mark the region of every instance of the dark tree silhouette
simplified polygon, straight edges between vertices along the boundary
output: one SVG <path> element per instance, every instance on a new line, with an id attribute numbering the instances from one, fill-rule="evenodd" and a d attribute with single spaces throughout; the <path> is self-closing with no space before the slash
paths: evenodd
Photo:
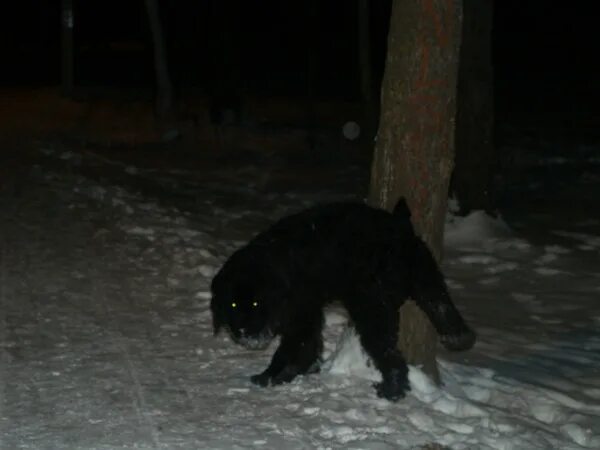
<path id="1" fill-rule="evenodd" d="M 61 5 L 61 78 L 61 85 L 62 95 L 69 97 L 73 95 L 74 79 L 74 54 L 73 31 L 74 25 L 73 4 L 73 0 L 62 0 Z"/>
<path id="2" fill-rule="evenodd" d="M 411 209 L 413 223 L 418 233 L 429 246 L 437 260 L 441 260 L 444 222 L 447 208 L 448 188 L 454 160 L 454 128 L 459 49 L 461 36 L 462 0 L 393 0 L 385 72 L 382 86 L 381 115 L 372 169 L 369 200 L 371 204 L 391 210 L 400 196 L 405 196 Z M 425 371 L 438 381 L 439 376 L 435 360 L 436 333 L 426 317 L 411 301 L 400 309 L 400 328 L 398 345 L 409 363 L 422 365 Z"/>
<path id="3" fill-rule="evenodd" d="M 358 46 L 359 58 L 360 88 L 363 106 L 363 140 L 367 145 L 368 150 L 372 150 L 372 141 L 375 131 L 377 120 L 375 116 L 376 112 L 374 97 L 371 51 L 370 10 L 370 0 L 358 0 L 358 33 L 359 39 Z"/>
<path id="4" fill-rule="evenodd" d="M 491 56 L 491 45 L 493 14 L 493 0 L 464 0 L 464 15 L 463 32 L 459 70 L 456 127 L 456 163 L 452 177 L 451 190 L 459 202 L 461 214 L 466 214 L 473 210 L 480 209 L 491 213 L 494 208 L 492 193 L 492 171 L 494 154 L 493 135 L 494 116 L 493 111 L 493 70 Z"/>
<path id="5" fill-rule="evenodd" d="M 169 70 L 165 38 L 162 24 L 160 18 L 160 14 L 159 5 L 157 0 L 145 0 L 145 4 L 148 16 L 150 28 L 152 36 L 154 52 L 154 63 L 157 88 L 156 97 L 156 113 L 159 118 L 164 119 L 173 114 L 174 102 L 173 85 L 169 74 Z"/>

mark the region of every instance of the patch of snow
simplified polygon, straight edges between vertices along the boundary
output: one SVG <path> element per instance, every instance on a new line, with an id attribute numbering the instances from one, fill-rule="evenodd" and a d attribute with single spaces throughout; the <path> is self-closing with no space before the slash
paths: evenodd
<path id="1" fill-rule="evenodd" d="M 242 228 L 251 216 L 257 225 L 315 200 L 301 193 L 274 195 L 251 210 L 246 199 L 258 201 L 254 193 L 213 186 L 198 192 L 202 210 L 190 216 L 114 186 L 74 177 L 72 185 L 49 173 L 47 183 L 32 187 L 12 210 L 8 199 L 0 221 L 0 444 L 1 448 L 104 449 L 248 449 L 252 448 L 319 449 L 410 449 L 434 442 L 455 449 L 579 450 L 600 448 L 600 352 L 598 290 L 599 269 L 577 246 L 600 247 L 592 225 L 584 232 L 563 229 L 555 233 L 561 244 L 550 242 L 538 247 L 517 236 L 503 221 L 476 212 L 464 218 L 450 217 L 446 227 L 448 284 L 455 301 L 478 332 L 479 340 L 473 351 L 458 355 L 442 353 L 438 359 L 443 385 L 437 387 L 418 367 L 409 367 L 410 393 L 396 404 L 377 398 L 371 383 L 380 380 L 342 308 L 334 305 L 326 313 L 324 364 L 320 374 L 301 377 L 286 385 L 261 389 L 251 384 L 248 377 L 265 369 L 278 341 L 263 352 L 237 347 L 224 332 L 214 337 L 209 303 L 211 278 L 227 256 L 256 231 Z M 103 223 L 112 216 L 117 227 L 97 228 L 94 224 Z M 46 188 L 61 195 L 47 195 Z"/>
<path id="2" fill-rule="evenodd" d="M 338 375 L 353 376 L 377 382 L 381 380 L 381 374 L 373 366 L 370 359 L 364 350 L 360 343 L 358 335 L 353 327 L 348 327 L 344 332 L 340 340 L 336 346 L 335 352 L 331 355 L 330 359 L 323 364 L 323 371 L 331 374 Z"/>
<path id="3" fill-rule="evenodd" d="M 475 211 L 463 217 L 447 213 L 444 238 L 447 246 L 458 247 L 475 245 L 479 245 L 486 241 L 494 239 L 510 237 L 512 233 L 510 229 L 501 218 L 494 219 L 483 211 Z"/>

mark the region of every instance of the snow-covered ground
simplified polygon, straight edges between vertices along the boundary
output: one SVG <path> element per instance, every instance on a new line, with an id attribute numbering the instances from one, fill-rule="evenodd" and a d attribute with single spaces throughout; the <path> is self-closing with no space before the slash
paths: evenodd
<path id="1" fill-rule="evenodd" d="M 411 393 L 396 404 L 377 398 L 371 385 L 377 374 L 370 368 L 341 309 L 333 307 L 327 314 L 326 341 L 327 368 L 320 374 L 300 378 L 288 385 L 265 389 L 251 385 L 247 377 L 265 368 L 273 351 L 253 352 L 234 345 L 225 334 L 213 336 L 208 302 L 210 277 L 232 251 L 273 219 L 318 201 L 360 197 L 356 193 L 333 188 L 274 192 L 262 191 L 259 171 L 245 170 L 238 181 L 213 175 L 191 187 L 195 197 L 182 208 L 178 197 L 151 198 L 113 184 L 80 176 L 75 163 L 65 169 L 36 166 L 16 190 L 6 189 L 0 196 L 0 446 L 1 450 L 26 449 L 407 449 L 435 443 L 454 449 L 600 449 L 600 221 L 589 219 L 521 235 L 503 222 L 475 213 L 463 219 L 448 215 L 444 269 L 456 303 L 480 334 L 475 349 L 463 354 L 439 353 L 444 386 L 435 387 L 416 366 L 410 370 Z M 79 161 L 79 154 L 45 151 L 58 161 Z M 124 173 L 143 176 L 143 170 L 126 166 Z M 175 180 L 186 174 L 163 174 Z"/>

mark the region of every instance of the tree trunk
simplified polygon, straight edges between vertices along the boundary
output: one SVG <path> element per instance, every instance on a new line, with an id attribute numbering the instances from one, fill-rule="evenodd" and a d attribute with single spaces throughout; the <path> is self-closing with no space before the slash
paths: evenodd
<path id="1" fill-rule="evenodd" d="M 381 117 L 372 168 L 369 200 L 372 205 L 391 210 L 400 196 L 405 196 L 412 212 L 412 220 L 417 232 L 429 246 L 437 260 L 441 260 L 444 227 L 449 182 L 454 160 L 454 128 L 459 47 L 461 34 L 462 0 L 393 0 L 386 64 L 382 89 Z M 420 365 L 435 381 L 439 380 L 435 357 L 437 337 L 435 331 L 424 314 L 410 301 L 400 311 L 399 347 L 410 364 Z"/>
<path id="2" fill-rule="evenodd" d="M 73 33 L 74 24 L 73 5 L 73 0 L 62 0 L 61 7 L 61 85 L 62 95 L 66 97 L 72 97 L 74 82 L 74 56 Z"/>
<path id="3" fill-rule="evenodd" d="M 317 147 L 316 126 L 316 95 L 315 88 L 317 65 L 317 52 L 319 43 L 317 38 L 318 22 L 317 24 L 318 12 L 317 0 L 308 0 L 308 18 L 306 30 L 307 34 L 306 39 L 306 117 L 307 142 L 309 149 L 314 156 Z"/>
<path id="4" fill-rule="evenodd" d="M 491 194 L 491 176 L 494 151 L 493 144 L 493 70 L 491 58 L 491 39 L 493 20 L 493 0 L 464 0 L 464 20 L 460 62 L 459 67 L 457 112 L 456 125 L 456 165 L 452 178 L 451 190 L 459 202 L 461 215 L 477 209 L 493 212 L 493 200 Z"/>
<path id="5" fill-rule="evenodd" d="M 358 0 L 358 31 L 359 40 L 358 45 L 359 59 L 360 86 L 363 108 L 363 140 L 366 144 L 367 149 L 372 150 L 372 142 L 375 131 L 376 123 L 372 74 L 371 49 L 370 14 L 370 0 Z"/>
<path id="6" fill-rule="evenodd" d="M 172 115 L 174 103 L 173 88 L 168 68 L 168 62 L 165 38 L 161 21 L 158 0 L 145 0 L 146 8 L 153 41 L 155 70 L 157 87 L 156 102 L 156 113 L 159 118 L 164 119 Z"/>
<path id="7" fill-rule="evenodd" d="M 240 27 L 243 22 L 239 11 L 239 3 L 232 0 L 219 0 L 211 2 L 212 11 L 213 33 L 212 46 L 211 50 L 213 59 L 208 69 L 212 70 L 209 91 L 210 104 L 209 108 L 212 123 L 216 125 L 239 125 L 242 119 L 242 96 L 243 92 L 240 71 L 243 64 L 243 42 L 240 42 Z"/>

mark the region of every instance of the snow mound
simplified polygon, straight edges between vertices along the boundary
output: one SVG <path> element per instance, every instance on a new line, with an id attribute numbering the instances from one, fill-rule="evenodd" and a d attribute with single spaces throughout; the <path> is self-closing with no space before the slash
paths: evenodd
<path id="1" fill-rule="evenodd" d="M 342 334 L 333 353 L 325 362 L 323 366 L 324 372 L 328 372 L 331 374 L 349 376 L 375 381 L 381 381 L 381 373 L 374 368 L 369 356 L 365 352 L 361 344 L 358 336 L 354 328 L 349 325 Z"/>
<path id="2" fill-rule="evenodd" d="M 473 212 L 468 215 L 463 217 L 455 215 L 450 211 L 447 215 L 445 226 L 445 245 L 452 247 L 461 247 L 467 245 L 478 245 L 490 240 L 500 239 L 504 239 L 511 236 L 512 232 L 508 226 L 500 217 L 496 218 L 491 217 L 483 211 L 478 210 Z"/>

